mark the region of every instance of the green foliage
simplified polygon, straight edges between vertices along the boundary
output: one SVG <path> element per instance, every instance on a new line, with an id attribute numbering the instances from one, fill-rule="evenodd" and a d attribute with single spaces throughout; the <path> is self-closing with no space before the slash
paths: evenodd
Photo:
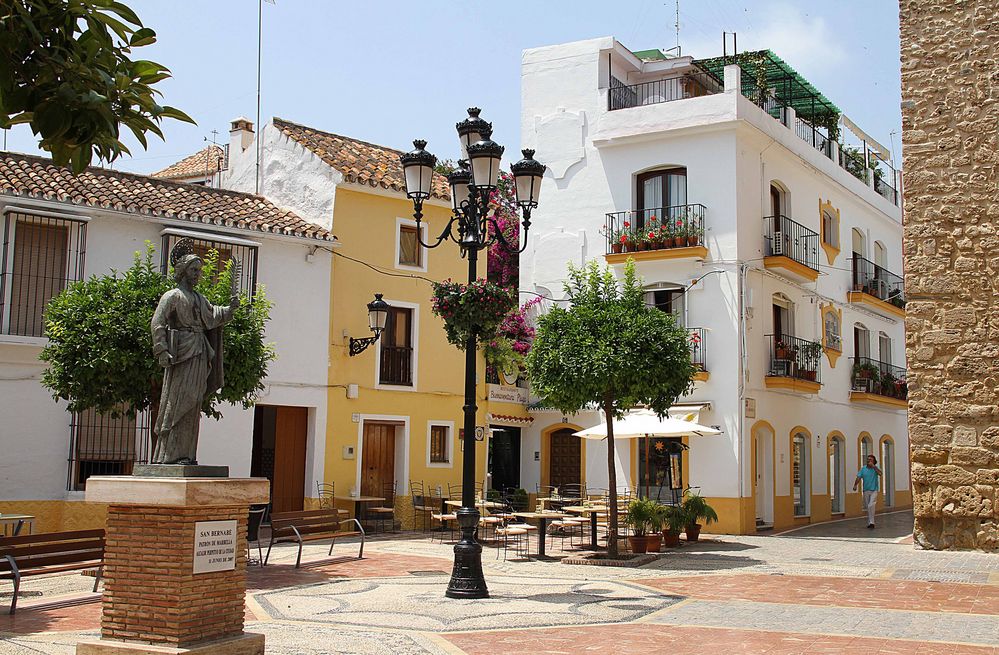
<path id="1" fill-rule="evenodd" d="M 480 343 L 486 342 L 495 338 L 498 329 L 510 310 L 516 306 L 517 295 L 515 290 L 503 287 L 481 278 L 467 285 L 449 280 L 433 283 L 432 310 L 434 314 L 443 319 L 448 342 L 464 350 L 466 341 L 474 331 Z"/>
<path id="2" fill-rule="evenodd" d="M 614 454 L 613 418 L 638 405 L 645 405 L 662 417 L 676 399 L 689 392 L 696 369 L 691 362 L 687 331 L 676 325 L 672 315 L 645 304 L 641 285 L 635 273 L 634 261 L 628 260 L 622 282 L 618 283 L 610 269 L 600 270 L 595 261 L 580 269 L 570 265 L 566 291 L 572 303 L 569 308 L 555 308 L 540 318 L 534 343 L 527 358 L 528 371 L 534 390 L 551 406 L 566 414 L 573 414 L 592 404 L 601 406 L 608 426 L 608 482 L 610 501 L 608 551 L 612 557 L 617 555 L 617 537 L 618 524 Z"/>
<path id="3" fill-rule="evenodd" d="M 718 516 L 716 512 L 704 498 L 696 493 L 690 493 L 685 498 L 682 504 L 682 508 L 686 516 L 686 524 L 692 525 L 697 523 L 702 520 L 708 525 L 718 520 Z"/>
<path id="4" fill-rule="evenodd" d="M 48 341 L 39 358 L 49 364 L 42 378 L 43 385 L 51 390 L 55 399 L 67 401 L 69 411 L 81 411 L 92 408 L 100 412 L 133 414 L 157 403 L 163 372 L 152 353 L 150 327 L 153 313 L 161 295 L 174 286 L 153 264 L 154 247 L 147 243 L 145 257 L 136 252 L 133 266 L 120 275 L 117 271 L 72 284 L 49 303 L 45 313 Z M 251 303 L 244 297 L 232 320 L 223 330 L 225 384 L 220 391 L 205 400 L 204 413 L 215 418 L 222 416 L 214 407 L 224 401 L 251 407 L 256 392 L 262 390 L 268 364 L 275 356 L 273 345 L 264 342 L 264 329 L 271 307 L 261 287 Z M 215 275 L 218 255 L 212 251 L 206 259 L 198 291 L 215 304 L 228 304 L 232 265 Z"/>
<path id="5" fill-rule="evenodd" d="M 593 403 L 603 406 L 609 394 L 615 417 L 634 406 L 643 404 L 663 416 L 677 398 L 689 392 L 696 368 L 691 364 L 687 331 L 676 324 L 672 315 L 645 304 L 642 288 L 636 276 L 633 261 L 626 265 L 624 278 L 620 286 L 609 269 L 601 271 L 594 261 L 582 268 L 570 267 L 566 290 L 573 304 L 568 308 L 557 307 L 540 317 L 534 344 L 526 360 L 533 388 L 551 406 L 567 414 L 572 414 Z"/>
<path id="6" fill-rule="evenodd" d="M 89 165 L 94 154 L 107 163 L 130 151 L 120 140 L 121 126 L 128 128 L 145 148 L 147 132 L 164 138 L 159 126 L 165 117 L 191 123 L 195 122 L 177 108 L 159 105 L 155 100 L 160 94 L 153 85 L 171 76 L 166 67 L 151 61 L 130 59 L 133 49 L 155 43 L 155 32 L 145 26 L 130 8 L 113 0 L 0 0 L 0 128 L 28 122 L 42 149 L 50 152 L 56 165 L 69 165 L 78 173 Z"/>
<path id="7" fill-rule="evenodd" d="M 677 535 L 685 529 L 687 525 L 691 523 L 690 516 L 682 505 L 669 505 L 661 507 L 663 531 Z"/>
<path id="8" fill-rule="evenodd" d="M 661 525 L 661 520 L 662 512 L 661 507 L 657 502 L 650 499 L 635 499 L 628 505 L 625 517 L 625 523 L 631 527 L 635 536 L 644 536 L 650 532 L 655 531 L 655 527 Z"/>

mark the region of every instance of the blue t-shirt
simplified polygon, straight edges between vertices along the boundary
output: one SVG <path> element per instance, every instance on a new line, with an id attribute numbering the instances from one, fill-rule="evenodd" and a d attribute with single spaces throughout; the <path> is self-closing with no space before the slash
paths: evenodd
<path id="1" fill-rule="evenodd" d="M 878 473 L 875 467 L 865 466 L 858 472 L 857 477 L 863 481 L 863 491 L 879 491 Z"/>

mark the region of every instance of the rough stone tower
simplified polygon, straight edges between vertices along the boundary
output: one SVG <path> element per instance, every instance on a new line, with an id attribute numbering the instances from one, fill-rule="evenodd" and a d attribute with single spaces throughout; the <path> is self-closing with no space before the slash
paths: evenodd
<path id="1" fill-rule="evenodd" d="M 906 320 L 910 394 L 909 420 L 916 543 L 924 548 L 943 549 L 954 548 L 999 549 L 999 321 L 999 190 L 996 183 L 999 160 L 999 14 L 995 0 L 900 0 L 904 168 L 904 236 L 907 313 Z"/>

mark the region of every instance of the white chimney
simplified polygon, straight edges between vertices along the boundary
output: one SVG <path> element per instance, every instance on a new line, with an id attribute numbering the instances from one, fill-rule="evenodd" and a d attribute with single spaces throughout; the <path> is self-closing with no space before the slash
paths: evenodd
<path id="1" fill-rule="evenodd" d="M 230 138 L 230 150 L 236 152 L 241 152 L 246 150 L 254 141 L 254 123 L 245 117 L 240 117 L 231 121 Z"/>

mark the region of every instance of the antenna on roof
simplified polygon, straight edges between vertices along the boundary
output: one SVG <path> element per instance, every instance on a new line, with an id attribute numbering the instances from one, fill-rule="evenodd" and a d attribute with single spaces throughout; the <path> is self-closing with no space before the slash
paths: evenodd
<path id="1" fill-rule="evenodd" d="M 728 39 L 728 35 L 731 34 L 733 38 L 733 52 L 732 56 L 734 57 L 738 54 L 737 43 L 737 32 L 723 32 L 723 58 L 726 59 L 728 58 L 727 47 Z"/>
<path id="2" fill-rule="evenodd" d="M 676 10 L 675 13 L 675 21 L 676 43 L 676 47 L 679 54 L 680 48 L 680 29 L 679 12 L 679 8 L 680 0 L 676 0 L 675 5 Z"/>

